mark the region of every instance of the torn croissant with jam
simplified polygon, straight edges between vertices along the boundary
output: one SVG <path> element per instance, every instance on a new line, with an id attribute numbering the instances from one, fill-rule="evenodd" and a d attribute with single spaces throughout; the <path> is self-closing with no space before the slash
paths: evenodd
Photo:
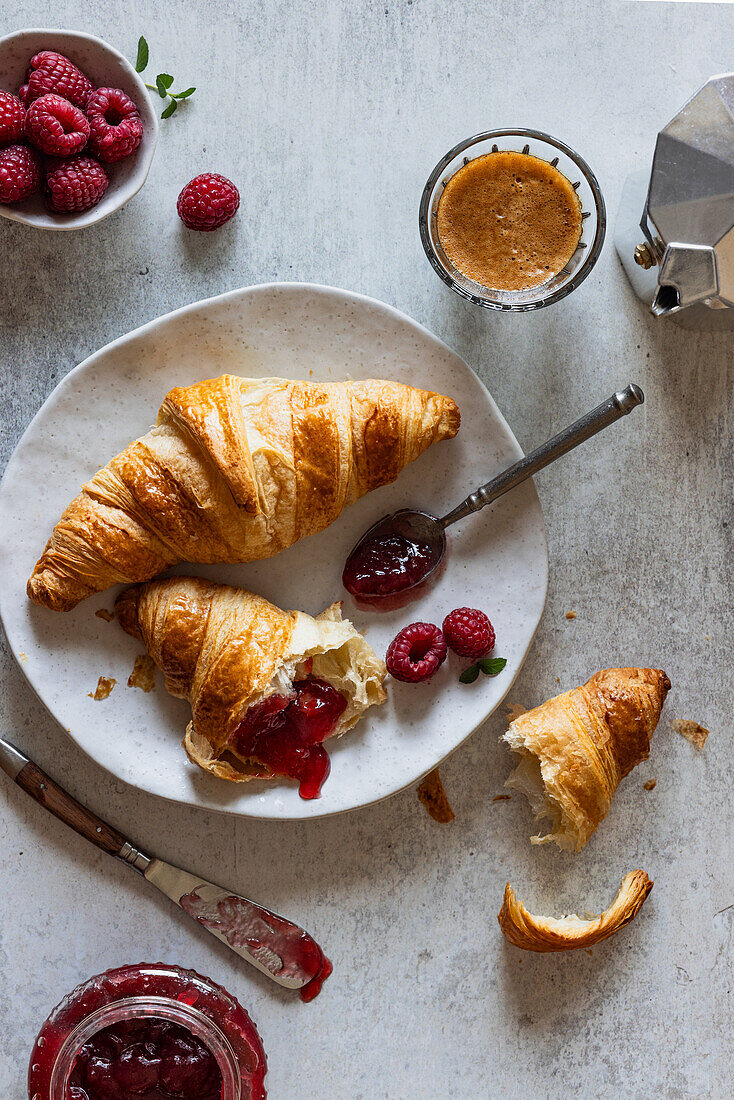
<path id="1" fill-rule="evenodd" d="M 583 685 L 555 697 L 512 721 L 503 739 L 521 758 L 505 785 L 526 795 L 537 820 L 550 819 L 550 832 L 530 838 L 534 844 L 554 842 L 566 850 L 580 851 L 608 813 L 615 790 L 623 777 L 649 755 L 650 740 L 657 725 L 670 684 L 667 674 L 659 669 L 623 668 L 600 670 Z"/>
<path id="2" fill-rule="evenodd" d="M 203 769 L 223 779 L 240 782 L 256 778 L 288 777 L 297 780 L 302 798 L 317 798 L 331 768 L 324 742 L 352 728 L 367 708 L 384 702 L 385 665 L 348 620 L 341 620 L 340 604 L 333 605 L 316 618 L 297 611 L 283 611 L 266 600 L 245 590 L 192 577 L 174 577 L 136 585 L 122 592 L 114 607 L 123 630 L 140 640 L 163 673 L 169 693 L 189 701 L 193 713 L 183 743 L 189 758 Z"/>
<path id="3" fill-rule="evenodd" d="M 238 563 L 271 557 L 302 538 L 326 529 L 348 505 L 372 490 L 394 481 L 402 469 L 435 442 L 456 436 L 460 422 L 459 410 L 451 398 L 391 381 L 375 380 L 324 383 L 226 375 L 169 392 L 160 408 L 156 425 L 114 458 L 87 482 L 59 519 L 26 587 L 29 599 L 52 610 L 67 611 L 92 594 L 117 584 L 148 580 L 179 562 Z"/>

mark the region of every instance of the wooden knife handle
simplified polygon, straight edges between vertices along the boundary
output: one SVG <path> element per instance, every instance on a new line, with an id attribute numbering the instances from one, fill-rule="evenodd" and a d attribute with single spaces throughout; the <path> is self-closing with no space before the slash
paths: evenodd
<path id="1" fill-rule="evenodd" d="M 118 856 L 127 840 L 123 836 L 88 809 L 83 806 L 52 780 L 34 762 L 28 762 L 15 777 L 15 782 L 28 794 L 57 818 L 100 849 L 114 856 Z"/>

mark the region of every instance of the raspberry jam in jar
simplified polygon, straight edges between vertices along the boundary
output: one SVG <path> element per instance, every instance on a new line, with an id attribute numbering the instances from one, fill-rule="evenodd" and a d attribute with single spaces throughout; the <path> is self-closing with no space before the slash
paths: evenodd
<path id="1" fill-rule="evenodd" d="M 194 972 L 158 964 L 139 964 L 111 970 L 80 985 L 56 1007 L 39 1032 L 31 1057 L 29 1072 L 29 1100 L 209 1100 L 265 1100 L 266 1057 L 255 1026 L 241 1005 L 222 987 Z"/>

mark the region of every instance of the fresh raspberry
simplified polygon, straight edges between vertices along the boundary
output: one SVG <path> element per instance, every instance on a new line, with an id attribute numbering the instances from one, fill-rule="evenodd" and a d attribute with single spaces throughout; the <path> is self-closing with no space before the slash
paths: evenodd
<path id="1" fill-rule="evenodd" d="M 402 629 L 392 641 L 387 651 L 386 658 L 387 669 L 394 678 L 403 682 L 414 683 L 429 680 L 446 658 L 447 654 L 446 642 L 440 629 L 435 625 L 423 622 L 416 622 Z"/>
<path id="2" fill-rule="evenodd" d="M 21 103 L 24 107 L 28 106 L 30 101 L 29 98 L 29 87 L 27 83 L 24 83 L 19 89 L 18 93 L 18 97 Z"/>
<path id="3" fill-rule="evenodd" d="M 34 101 L 29 108 L 26 117 L 26 132 L 28 139 L 49 156 L 65 157 L 72 156 L 83 149 L 89 137 L 90 129 L 88 121 L 80 109 L 62 97 L 54 94 L 48 94 Z"/>
<path id="4" fill-rule="evenodd" d="M 111 163 L 119 161 L 132 154 L 137 148 L 142 140 L 143 128 L 141 119 L 136 106 L 132 99 L 121 89 L 109 88 L 100 88 L 92 93 L 87 104 L 86 112 L 90 127 L 90 149 L 103 163 Z"/>
<path id="5" fill-rule="evenodd" d="M 177 208 L 180 218 L 188 228 L 200 231 L 211 231 L 223 225 L 233 217 L 239 207 L 240 199 L 238 190 L 230 180 L 218 174 L 204 173 L 191 180 L 183 189 L 178 197 Z"/>
<path id="6" fill-rule="evenodd" d="M 481 610 L 464 607 L 452 610 L 443 621 L 443 632 L 448 646 L 458 655 L 476 660 L 489 652 L 495 645 L 495 632 L 489 619 Z"/>
<path id="7" fill-rule="evenodd" d="M 42 179 L 42 162 L 38 152 L 23 145 L 14 144 L 0 150 L 0 203 L 5 204 L 19 202 L 27 198 L 39 189 Z"/>
<path id="8" fill-rule="evenodd" d="M 86 210 L 98 203 L 106 191 L 109 181 L 103 167 L 95 159 L 85 156 L 77 156 L 68 160 L 61 161 L 50 167 L 46 177 L 47 199 L 48 205 L 51 210 L 58 213 L 78 213 Z"/>
<path id="9" fill-rule="evenodd" d="M 93 86 L 86 76 L 65 56 L 54 51 L 44 50 L 35 55 L 31 60 L 30 67 L 27 75 L 28 101 L 31 102 L 48 93 L 54 93 L 63 97 L 77 107 L 84 108 L 93 90 Z"/>
<path id="10" fill-rule="evenodd" d="M 25 117 L 25 110 L 19 98 L 5 91 L 0 91 L 0 145 L 14 143 L 23 137 Z"/>

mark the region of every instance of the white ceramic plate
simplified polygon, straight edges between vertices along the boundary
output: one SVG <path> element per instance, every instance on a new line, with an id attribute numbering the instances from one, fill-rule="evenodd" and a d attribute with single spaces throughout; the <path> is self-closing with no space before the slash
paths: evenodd
<path id="1" fill-rule="evenodd" d="M 521 454 L 520 448 L 483 384 L 455 353 L 411 319 L 380 302 L 340 290 L 304 284 L 271 284 L 239 290 L 178 310 L 112 343 L 79 365 L 60 383 L 28 427 L 9 463 L 0 490 L 0 614 L 12 649 L 31 685 L 58 721 L 93 759 L 127 783 L 176 801 L 253 817 L 313 818 L 370 804 L 416 781 L 462 743 L 498 706 L 521 667 L 543 611 L 547 582 L 547 557 L 542 512 L 533 483 L 527 483 L 453 530 L 450 563 L 437 585 L 408 608 L 384 614 L 358 612 L 340 586 L 341 568 L 351 546 L 373 521 L 398 507 L 415 504 L 442 513 Z M 497 629 L 496 651 L 509 662 L 502 674 L 466 686 L 457 682 L 463 663 L 451 655 L 429 685 L 407 685 L 388 680 L 389 700 L 340 740 L 329 742 L 333 768 L 319 800 L 303 801 L 289 781 L 232 784 L 207 775 L 188 762 L 180 743 L 189 715 L 188 705 L 167 695 L 160 678 L 150 695 L 125 685 L 140 645 L 94 611 L 112 608 L 117 589 L 105 592 L 63 615 L 35 606 L 25 597 L 25 584 L 56 520 L 87 477 L 152 424 L 165 392 L 224 372 L 330 380 L 383 377 L 452 395 L 462 411 L 462 427 L 456 439 L 436 444 L 389 486 L 364 497 L 327 530 L 266 561 L 234 566 L 190 566 L 177 569 L 252 588 L 281 606 L 317 613 L 337 598 L 346 597 L 344 609 L 381 655 L 402 625 L 420 619 L 438 623 L 455 606 L 483 607 Z M 90 699 L 100 675 L 115 677 L 118 684 L 105 702 Z"/>

